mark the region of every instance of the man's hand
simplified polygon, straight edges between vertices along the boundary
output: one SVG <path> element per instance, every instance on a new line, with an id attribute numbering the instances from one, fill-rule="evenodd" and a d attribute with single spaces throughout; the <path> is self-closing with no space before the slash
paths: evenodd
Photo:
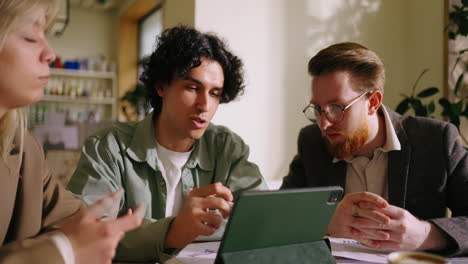
<path id="1" fill-rule="evenodd" d="M 144 211 L 140 205 L 134 212 L 130 209 L 128 214 L 117 219 L 105 221 L 101 221 L 102 215 L 102 208 L 106 208 L 111 204 L 119 201 L 121 191 L 118 191 L 96 202 L 90 206 L 82 209 L 60 228 L 60 231 L 67 236 L 72 245 L 76 264 L 105 263 L 111 263 L 112 259 L 115 255 L 115 250 L 119 242 L 123 237 L 125 232 L 133 229 L 141 225 Z"/>
<path id="2" fill-rule="evenodd" d="M 230 214 L 231 210 L 231 206 L 228 202 L 232 202 L 233 198 L 231 191 L 219 182 L 191 190 L 187 199 L 183 205 L 177 217 L 173 220 L 166 236 L 165 244 L 165 248 L 182 248 L 191 242 L 200 235 L 211 235 L 220 227 L 222 219 L 220 215 L 210 212 L 210 210 L 219 210 L 223 218 L 227 218 Z"/>
<path id="3" fill-rule="evenodd" d="M 442 232 L 434 225 L 426 221 L 422 221 L 418 219 L 406 210 L 392 205 L 385 208 L 378 208 L 366 203 L 361 203 L 359 206 L 368 210 L 374 210 L 390 217 L 391 219 L 389 223 L 382 225 L 376 223 L 365 219 L 360 219 L 356 222 L 358 227 L 352 231 L 354 238 L 367 246 L 375 248 L 394 250 L 416 250 L 441 249 L 445 247 L 447 242 Z M 382 231 L 388 234 L 386 237 L 379 235 Z"/>
<path id="4" fill-rule="evenodd" d="M 358 203 L 367 203 L 374 206 L 371 208 L 385 208 L 389 206 L 386 200 L 375 194 L 368 192 L 361 192 L 357 193 L 352 193 L 345 195 L 341 202 L 338 205 L 327 230 L 327 234 L 335 237 L 350 238 L 355 239 L 352 231 L 360 226 L 356 223 L 362 219 L 374 223 L 376 225 L 381 225 L 390 222 L 390 218 L 383 213 L 378 211 L 358 207 Z"/>

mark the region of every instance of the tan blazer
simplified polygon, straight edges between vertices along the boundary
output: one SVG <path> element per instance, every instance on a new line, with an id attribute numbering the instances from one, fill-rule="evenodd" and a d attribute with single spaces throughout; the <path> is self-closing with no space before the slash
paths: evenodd
<path id="1" fill-rule="evenodd" d="M 52 176 L 46 165 L 42 147 L 29 133 L 25 137 L 25 141 L 20 172 L 16 169 L 20 156 L 17 139 L 10 153 L 7 164 L 1 159 L 0 162 L 0 263 L 63 263 L 63 259 L 52 241 L 48 238 L 53 226 L 74 214 L 83 205 L 80 201 L 73 198 L 59 183 L 56 178 Z"/>

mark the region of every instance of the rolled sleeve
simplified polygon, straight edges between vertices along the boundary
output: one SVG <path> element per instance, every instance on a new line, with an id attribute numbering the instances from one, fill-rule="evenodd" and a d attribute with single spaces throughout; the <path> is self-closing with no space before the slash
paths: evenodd
<path id="1" fill-rule="evenodd" d="M 143 224 L 138 228 L 126 233 L 124 239 L 122 239 L 118 247 L 115 260 L 120 261 L 154 261 L 155 259 L 161 262 L 166 261 L 175 256 L 165 253 L 165 238 L 171 223 L 175 217 L 168 217 L 156 221 L 145 219 Z"/>

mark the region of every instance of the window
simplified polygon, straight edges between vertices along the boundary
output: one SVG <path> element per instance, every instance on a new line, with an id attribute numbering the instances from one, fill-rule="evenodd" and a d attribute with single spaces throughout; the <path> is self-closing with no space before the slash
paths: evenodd
<path id="1" fill-rule="evenodd" d="M 139 52 L 138 57 L 140 61 L 147 56 L 151 54 L 155 46 L 156 42 L 156 37 L 161 34 L 163 29 L 163 25 L 162 8 L 157 8 L 149 14 L 141 19 L 139 22 Z"/>

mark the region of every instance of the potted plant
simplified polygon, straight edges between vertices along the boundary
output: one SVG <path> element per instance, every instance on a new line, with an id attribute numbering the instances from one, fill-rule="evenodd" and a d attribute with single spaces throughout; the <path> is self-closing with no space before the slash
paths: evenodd
<path id="1" fill-rule="evenodd" d="M 433 115 L 436 109 L 436 105 L 433 96 L 441 91 L 436 87 L 429 87 L 417 93 L 417 89 L 418 83 L 422 76 L 427 73 L 428 69 L 424 69 L 416 80 L 412 88 L 412 92 L 410 95 L 402 94 L 404 98 L 398 105 L 395 111 L 402 115 L 413 109 L 415 116 L 434 117 Z M 460 136 L 466 147 L 468 143 L 467 137 L 460 131 L 461 118 L 468 119 L 468 103 L 467 101 L 468 97 L 460 97 L 461 82 L 458 82 L 454 90 L 454 99 L 450 100 L 448 98 L 442 97 L 438 100 L 439 105 L 442 107 L 441 116 L 445 118 L 450 122 L 456 126 L 459 131 Z"/>
<path id="2" fill-rule="evenodd" d="M 468 146 L 467 136 L 460 130 L 461 118 L 468 119 L 468 90 L 465 84 L 465 75 L 468 70 L 468 48 L 464 47 L 459 50 L 455 51 L 456 58 L 450 72 L 454 74 L 456 68 L 460 69 L 453 88 L 449 88 L 454 92 L 447 97 L 440 97 L 438 103 L 442 109 L 440 115 L 457 127 L 461 138 L 466 146 Z M 397 113 L 404 114 L 411 109 L 416 116 L 433 117 L 437 108 L 433 96 L 441 91 L 436 87 L 429 87 L 417 93 L 417 87 L 420 79 L 427 73 L 428 69 L 424 69 L 413 84 L 411 95 L 402 94 L 403 99 L 396 108 Z M 449 14 L 449 23 L 446 28 L 449 39 L 454 40 L 458 38 L 466 38 L 468 34 L 468 0 L 461 0 L 460 5 L 452 5 L 452 10 Z"/>
<path id="3" fill-rule="evenodd" d="M 151 109 L 150 105 L 147 99 L 146 91 L 144 85 L 139 82 L 135 87 L 135 89 L 126 92 L 123 97 L 120 98 L 122 105 L 121 109 L 127 121 L 142 120 Z"/>

